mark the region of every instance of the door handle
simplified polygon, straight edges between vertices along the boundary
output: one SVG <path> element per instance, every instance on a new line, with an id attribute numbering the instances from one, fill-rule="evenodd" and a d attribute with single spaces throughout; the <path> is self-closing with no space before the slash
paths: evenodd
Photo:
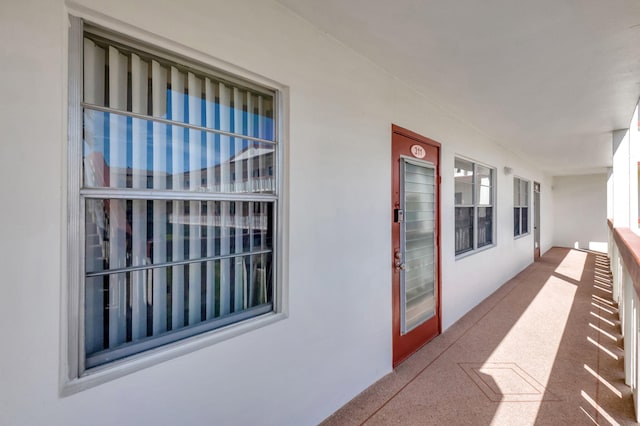
<path id="1" fill-rule="evenodd" d="M 402 263 L 402 253 L 398 250 L 396 250 L 394 254 L 394 259 L 395 257 L 394 263 L 395 269 L 398 270 L 403 270 L 405 269 L 405 265 L 403 261 Z"/>

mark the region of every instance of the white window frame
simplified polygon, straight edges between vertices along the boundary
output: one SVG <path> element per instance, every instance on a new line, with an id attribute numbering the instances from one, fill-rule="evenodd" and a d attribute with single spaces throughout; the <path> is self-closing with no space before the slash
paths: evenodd
<path id="1" fill-rule="evenodd" d="M 66 266 L 66 283 L 63 287 L 61 318 L 61 341 L 60 396 L 66 396 L 145 368 L 271 324 L 288 317 L 288 292 L 286 262 L 288 255 L 288 207 L 286 170 L 288 157 L 285 130 L 288 124 L 288 88 L 276 82 L 165 39 L 141 31 L 120 22 L 86 10 L 74 11 L 69 15 L 68 50 L 69 77 L 67 104 L 68 138 L 67 161 L 67 223 L 66 227 L 67 241 L 64 254 Z M 85 19 L 95 27 L 109 28 L 108 32 L 135 47 L 141 46 L 145 49 L 174 60 L 183 60 L 191 64 L 200 64 L 208 72 L 217 72 L 232 80 L 235 75 L 239 81 L 263 87 L 274 92 L 274 108 L 275 114 L 274 129 L 277 146 L 275 159 L 275 193 L 277 197 L 274 205 L 273 256 L 274 280 L 273 310 L 265 314 L 202 333 L 87 370 L 84 366 L 83 297 L 84 267 L 84 219 L 81 215 L 80 200 L 80 187 L 82 179 L 82 130 L 83 126 L 82 109 L 83 62 L 82 55 Z"/>
<path id="2" fill-rule="evenodd" d="M 456 208 L 473 208 L 473 246 L 471 249 L 455 254 L 455 260 L 464 258 L 474 254 L 480 252 L 490 249 L 496 246 L 497 230 L 496 223 L 497 201 L 496 197 L 497 191 L 497 177 L 496 168 L 487 164 L 468 158 L 458 155 L 454 155 L 454 171 L 455 169 L 455 161 L 458 160 L 464 161 L 472 164 L 473 172 L 473 181 L 472 185 L 473 189 L 473 203 L 469 204 L 460 204 L 455 201 L 455 176 L 454 179 L 454 215 Z M 483 207 L 492 207 L 492 243 L 478 247 L 478 208 Z M 491 169 L 491 204 L 479 204 L 477 188 L 478 184 L 476 180 L 478 166 Z M 455 218 L 454 220 L 454 236 L 455 234 Z"/>
<path id="3" fill-rule="evenodd" d="M 513 205 L 514 209 L 520 209 L 519 218 L 519 229 L 517 233 L 515 231 L 515 222 L 514 225 L 514 239 L 525 237 L 531 233 L 531 225 L 530 221 L 531 217 L 531 181 L 517 176 L 514 176 L 513 184 L 514 188 L 514 193 L 517 184 L 518 191 L 518 195 L 517 200 L 514 194 Z M 526 183 L 527 189 L 526 205 L 520 204 L 520 195 L 521 183 Z M 527 209 L 527 231 L 522 233 L 522 211 L 523 207 Z"/>

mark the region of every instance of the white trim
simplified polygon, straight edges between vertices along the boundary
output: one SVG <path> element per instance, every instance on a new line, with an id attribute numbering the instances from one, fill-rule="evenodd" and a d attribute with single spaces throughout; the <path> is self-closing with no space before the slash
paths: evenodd
<path id="1" fill-rule="evenodd" d="M 269 78 L 256 73 L 182 44 L 158 34 L 147 31 L 128 23 L 96 11 L 70 0 L 66 2 L 67 14 L 86 20 L 93 27 L 101 27 L 111 33 L 117 33 L 138 42 L 157 47 L 162 46 L 158 51 L 165 52 L 176 54 L 184 59 L 188 58 L 189 62 L 198 62 L 207 67 L 241 77 L 241 78 L 276 91 L 285 90 L 285 86 Z"/>
<path id="2" fill-rule="evenodd" d="M 68 158 L 69 154 L 68 143 L 68 117 L 69 99 L 67 90 L 62 90 L 62 102 L 60 106 L 63 118 L 61 127 L 62 131 L 60 140 L 64 142 L 61 145 L 62 178 L 60 211 L 62 212 L 60 226 L 62 238 L 60 240 L 60 284 L 60 304 L 59 319 L 60 323 L 59 346 L 58 393 L 62 394 L 66 383 L 70 380 L 71 369 L 69 365 L 70 360 L 69 353 L 70 347 L 69 320 L 69 286 L 68 282 L 69 274 L 68 234 L 69 228 L 67 215 L 68 203 L 68 183 L 69 175 Z M 62 8 L 61 20 L 62 36 L 62 56 L 67 60 L 62 61 L 63 67 L 61 87 L 68 88 L 69 80 L 69 49 L 70 17 L 66 10 Z"/>
<path id="3" fill-rule="evenodd" d="M 81 286 L 84 265 L 80 241 L 82 218 L 79 198 L 69 194 L 79 194 L 82 165 L 76 149 L 71 149 L 72 146 L 82 146 L 82 116 L 80 105 L 83 84 L 72 84 L 72 82 L 82 81 L 82 56 L 78 54 L 81 50 L 83 41 L 81 21 L 74 17 L 69 17 L 68 44 L 68 78 L 67 82 L 68 94 L 68 103 L 65 109 L 67 116 L 68 132 L 65 145 L 67 153 L 66 182 L 66 189 L 67 201 L 65 210 L 67 222 L 65 254 L 67 278 L 64 286 L 67 298 L 67 309 L 61 312 L 65 319 L 65 332 L 67 336 L 64 366 L 66 370 L 65 380 L 70 380 L 76 377 L 81 368 L 80 343 L 84 340 L 79 326 L 82 322 L 80 305 L 83 300 Z"/>
<path id="4" fill-rule="evenodd" d="M 195 351 L 205 348 L 266 326 L 287 318 L 287 314 L 274 312 L 231 325 L 227 327 L 181 340 L 98 367 L 93 368 L 80 377 L 66 381 L 61 388 L 59 396 L 68 396 L 115 379 Z"/>
<path id="5" fill-rule="evenodd" d="M 498 244 L 494 243 L 489 245 L 483 246 L 479 248 L 465 252 L 455 256 L 455 261 L 461 260 L 465 258 L 469 257 L 475 254 L 483 252 L 493 248 L 497 246 L 497 245 Z"/>
<path id="6" fill-rule="evenodd" d="M 475 160 L 475 159 L 456 153 L 454 153 L 454 163 L 456 158 L 457 159 L 458 159 L 489 168 L 497 171 L 496 167 L 484 162 Z"/>

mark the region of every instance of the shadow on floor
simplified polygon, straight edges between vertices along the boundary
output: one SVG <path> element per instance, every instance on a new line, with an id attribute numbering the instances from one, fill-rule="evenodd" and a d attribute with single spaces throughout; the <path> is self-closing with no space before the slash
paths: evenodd
<path id="1" fill-rule="evenodd" d="M 391 373 L 366 390 L 325 421 L 325 425 L 489 425 L 634 424 L 631 394 L 624 382 L 621 337 L 616 305 L 611 300 L 611 279 L 606 256 L 597 253 L 559 248 L 554 248 L 504 285 L 442 334 L 425 346 Z"/>

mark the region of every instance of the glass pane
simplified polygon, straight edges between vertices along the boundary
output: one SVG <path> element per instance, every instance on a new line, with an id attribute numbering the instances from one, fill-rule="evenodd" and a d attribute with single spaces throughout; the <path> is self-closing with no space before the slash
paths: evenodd
<path id="1" fill-rule="evenodd" d="M 516 178 L 514 178 L 513 195 L 513 200 L 514 206 L 519 206 L 520 200 L 520 179 Z"/>
<path id="2" fill-rule="evenodd" d="M 455 207 L 455 253 L 459 254 L 473 249 L 474 243 L 473 223 L 474 221 L 473 215 L 474 207 Z"/>
<path id="3" fill-rule="evenodd" d="M 454 158 L 455 175 L 456 177 L 460 176 L 473 175 L 473 163 L 469 161 L 458 158 Z"/>
<path id="4" fill-rule="evenodd" d="M 274 167 L 274 145 L 231 137 L 113 114 L 85 109 L 84 114 L 84 142 L 83 146 L 84 186 L 88 188 L 99 188 L 103 187 L 145 189 L 219 192 L 228 193 L 274 193 L 275 184 Z"/>
<path id="5" fill-rule="evenodd" d="M 435 171 L 431 168 L 418 166 L 404 162 L 404 197 L 403 201 L 405 213 L 404 230 L 405 248 L 404 259 L 405 267 L 402 284 L 404 289 L 403 312 L 403 332 L 408 332 L 435 315 L 435 243 L 434 239 L 435 231 L 435 213 L 433 200 Z M 430 201 L 419 201 L 426 198 Z"/>
<path id="6" fill-rule="evenodd" d="M 476 180 L 477 184 L 485 186 L 492 186 L 492 180 L 493 170 L 487 167 L 479 165 L 476 165 L 476 174 L 477 172 Z"/>
<path id="7" fill-rule="evenodd" d="M 193 201 L 90 199 L 85 203 L 85 270 L 89 274 L 121 268 L 145 266 L 240 253 L 272 250 L 272 230 L 273 204 L 264 202 Z M 187 265 L 178 268 L 189 269 Z"/>
<path id="8" fill-rule="evenodd" d="M 528 206 L 529 204 L 529 182 L 527 181 L 521 180 L 520 183 L 520 205 L 523 206 Z"/>
<path id="9" fill-rule="evenodd" d="M 274 140 L 274 96 L 232 84 L 214 76 L 185 69 L 165 60 L 137 51 L 114 46 L 90 36 L 85 38 L 84 49 L 84 101 L 90 104 L 161 118 L 268 140 Z M 105 86 L 109 96 L 104 96 Z"/>
<path id="10" fill-rule="evenodd" d="M 525 234 L 529 232 L 528 225 L 528 209 L 529 208 L 526 207 L 522 208 L 522 216 L 521 223 L 522 221 L 521 234 Z"/>
<path id="11" fill-rule="evenodd" d="M 482 205 L 489 205 L 493 204 L 493 196 L 492 192 L 493 180 L 493 170 L 483 166 L 477 165 L 476 170 L 477 204 Z"/>
<path id="12" fill-rule="evenodd" d="M 493 243 L 493 224 L 492 207 L 478 207 L 478 247 L 482 247 Z"/>
<path id="13" fill-rule="evenodd" d="M 471 205 L 474 203 L 473 196 L 473 187 L 474 179 L 473 164 L 469 162 L 455 158 L 455 169 L 454 173 L 455 183 L 455 204 L 460 205 Z"/>
<path id="14" fill-rule="evenodd" d="M 455 193 L 454 197 L 455 201 L 454 201 L 456 205 L 473 205 L 473 185 L 469 183 L 461 182 L 456 178 L 455 187 Z"/>
<path id="15" fill-rule="evenodd" d="M 85 281 L 85 348 L 88 367 L 97 365 L 183 338 L 206 329 L 213 329 L 235 321 L 224 321 L 225 318 L 237 317 L 252 308 L 256 313 L 251 315 L 250 311 L 245 317 L 255 316 L 270 309 L 255 311 L 260 305 L 269 308 L 273 299 L 272 262 L 271 253 L 266 254 L 240 256 L 230 259 L 198 262 L 188 265 L 153 268 L 101 276 L 88 277 Z M 199 278 L 195 282 L 187 280 L 195 275 Z M 139 345 L 131 349 L 132 344 Z"/>
<path id="16" fill-rule="evenodd" d="M 516 236 L 520 235 L 520 210 L 522 210 L 518 207 L 514 207 L 514 236 Z"/>
<path id="17" fill-rule="evenodd" d="M 493 203 L 493 199 L 492 188 L 493 187 L 481 185 L 483 186 L 478 186 L 478 204 L 481 205 L 492 205 Z"/>

